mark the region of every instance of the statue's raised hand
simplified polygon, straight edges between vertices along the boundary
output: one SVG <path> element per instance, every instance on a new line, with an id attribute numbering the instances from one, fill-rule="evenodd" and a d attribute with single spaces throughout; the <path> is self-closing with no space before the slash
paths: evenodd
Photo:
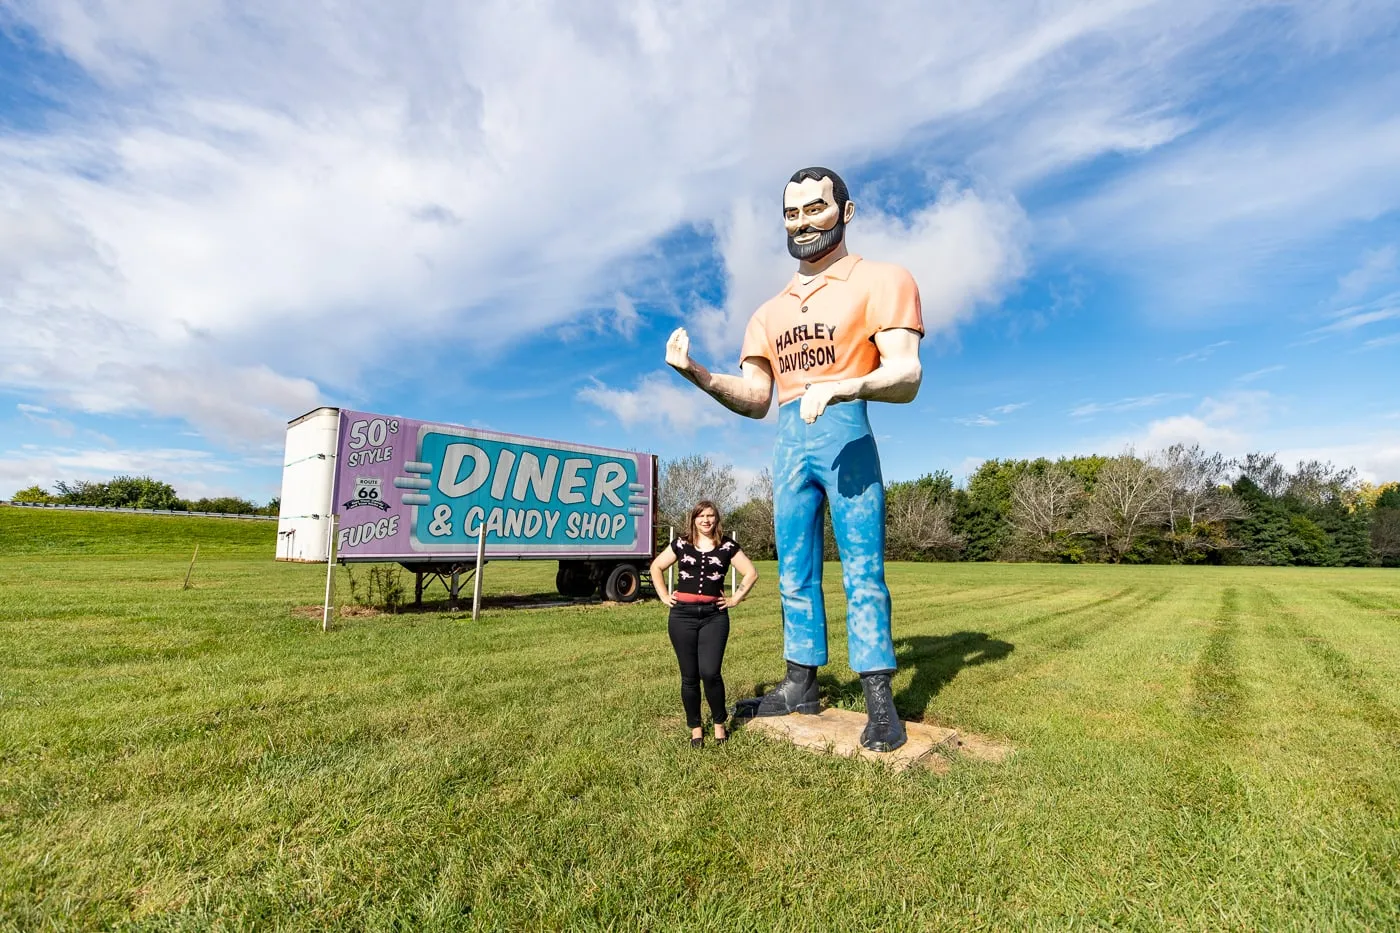
<path id="1" fill-rule="evenodd" d="M 690 368 L 689 347 L 689 339 L 685 328 L 677 328 L 671 335 L 666 344 L 666 363 L 684 374 Z"/>

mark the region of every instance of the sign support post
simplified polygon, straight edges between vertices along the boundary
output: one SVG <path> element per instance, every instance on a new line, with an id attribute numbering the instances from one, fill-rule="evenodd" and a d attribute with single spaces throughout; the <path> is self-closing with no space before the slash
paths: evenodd
<path id="1" fill-rule="evenodd" d="M 474 587 L 472 617 L 473 622 L 477 621 L 479 615 L 482 586 L 482 576 L 484 560 L 485 534 L 485 524 L 483 523 L 478 535 L 475 572 L 474 577 Z"/>
<path id="2" fill-rule="evenodd" d="M 731 596 L 737 588 L 737 570 L 731 562 L 730 569 L 730 586 Z M 737 539 L 735 539 L 735 543 L 737 544 Z"/>
<path id="3" fill-rule="evenodd" d="M 329 631 L 330 623 L 335 611 L 334 600 L 335 570 L 337 553 L 339 515 L 332 513 L 329 518 L 328 525 L 327 560 L 327 571 L 323 612 L 323 632 Z"/>

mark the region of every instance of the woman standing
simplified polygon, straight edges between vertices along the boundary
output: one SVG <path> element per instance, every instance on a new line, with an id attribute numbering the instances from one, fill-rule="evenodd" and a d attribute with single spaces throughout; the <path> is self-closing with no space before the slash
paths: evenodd
<path id="1" fill-rule="evenodd" d="M 692 508 L 684 532 L 653 560 L 650 569 L 652 583 L 661 601 L 670 608 L 668 629 L 681 672 L 681 696 L 691 734 L 691 747 L 704 746 L 700 699 L 701 683 L 713 717 L 715 742 L 727 742 L 727 712 L 721 667 L 729 630 L 728 609 L 741 603 L 757 580 L 757 571 L 737 543 L 723 532 L 720 514 L 714 503 L 703 499 Z M 722 583 L 731 563 L 744 576 L 732 595 L 725 597 Z M 676 564 L 678 581 L 674 593 L 668 591 L 663 571 Z"/>

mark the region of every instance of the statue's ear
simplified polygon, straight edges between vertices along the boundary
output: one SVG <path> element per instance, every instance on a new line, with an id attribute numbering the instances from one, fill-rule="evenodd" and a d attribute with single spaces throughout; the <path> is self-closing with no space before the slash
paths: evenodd
<path id="1" fill-rule="evenodd" d="M 848 223 L 851 221 L 855 213 L 856 205 L 853 200 L 847 200 L 844 206 L 843 215 L 843 222 Z"/>

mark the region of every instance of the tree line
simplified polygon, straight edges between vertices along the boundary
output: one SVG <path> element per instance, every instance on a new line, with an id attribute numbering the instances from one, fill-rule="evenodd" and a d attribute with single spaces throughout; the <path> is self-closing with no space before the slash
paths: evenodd
<path id="1" fill-rule="evenodd" d="M 13 502 L 165 510 L 253 515 L 278 515 L 280 508 L 280 498 L 274 498 L 262 506 L 241 497 L 226 496 L 191 499 L 181 498 L 170 484 L 145 476 L 122 475 L 105 482 L 83 481 L 56 481 L 53 492 L 36 485 L 21 490 L 12 497 Z"/>
<path id="2" fill-rule="evenodd" d="M 944 471 L 886 484 L 887 557 L 893 560 L 1102 562 L 1303 566 L 1400 566 L 1400 482 L 1375 485 L 1358 480 L 1355 470 L 1313 460 L 1288 468 L 1274 454 L 1252 453 L 1238 460 L 1180 443 L 1148 457 L 1128 451 L 1116 456 L 1095 455 L 1033 460 L 994 459 L 983 462 L 961 487 Z M 754 559 L 774 558 L 772 479 L 766 470 L 740 495 L 730 466 L 700 454 L 662 462 L 659 505 L 664 525 L 682 528 L 690 505 L 702 497 L 715 501 L 726 515 L 726 526 Z M 827 515 L 824 552 L 833 560 L 838 553 Z"/>
<path id="3" fill-rule="evenodd" d="M 1359 481 L 1353 469 L 1307 460 L 1289 469 L 1272 454 L 1252 453 L 1237 461 L 1195 446 L 1177 445 L 1145 458 L 1130 451 L 1114 456 L 987 460 L 959 487 L 945 470 L 886 484 L 887 555 L 890 559 L 919 561 L 990 560 L 1310 566 L 1400 566 L 1400 482 L 1377 486 Z M 684 526 L 690 507 L 701 498 L 715 501 L 725 515 L 726 527 L 755 559 L 774 559 L 773 480 L 766 469 L 740 493 L 731 466 L 699 454 L 661 462 L 658 508 L 663 518 L 657 537 Z M 171 485 L 146 476 L 121 476 L 105 482 L 56 482 L 52 492 L 35 485 L 16 493 L 12 501 L 126 508 L 278 515 L 280 499 L 261 505 L 240 497 L 182 499 Z M 825 554 L 835 560 L 837 552 L 829 516 L 825 520 Z"/>

